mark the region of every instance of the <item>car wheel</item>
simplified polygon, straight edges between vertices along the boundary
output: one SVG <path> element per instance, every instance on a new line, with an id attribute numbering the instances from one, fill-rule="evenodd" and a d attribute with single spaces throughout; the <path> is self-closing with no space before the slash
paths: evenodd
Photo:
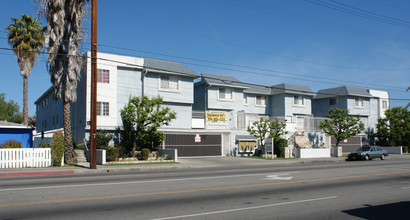
<path id="1" fill-rule="evenodd" d="M 385 155 L 383 153 L 381 156 L 381 160 L 384 160 L 385 159 Z"/>
<path id="2" fill-rule="evenodd" d="M 365 155 L 365 160 L 369 160 L 369 158 L 370 160 L 369 155 Z"/>

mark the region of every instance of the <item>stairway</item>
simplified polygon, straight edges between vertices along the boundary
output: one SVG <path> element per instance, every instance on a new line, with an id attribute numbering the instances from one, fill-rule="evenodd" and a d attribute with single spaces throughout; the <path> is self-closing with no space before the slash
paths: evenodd
<path id="1" fill-rule="evenodd" d="M 85 163 L 87 162 L 84 152 L 84 150 L 74 150 L 76 161 L 77 159 L 77 163 Z"/>

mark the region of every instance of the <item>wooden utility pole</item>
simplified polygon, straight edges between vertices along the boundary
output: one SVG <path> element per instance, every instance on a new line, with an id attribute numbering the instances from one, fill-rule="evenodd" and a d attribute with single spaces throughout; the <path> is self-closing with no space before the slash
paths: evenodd
<path id="1" fill-rule="evenodd" d="M 91 33 L 91 112 L 91 121 L 90 138 L 91 142 L 90 157 L 90 169 L 97 169 L 96 160 L 96 150 L 97 118 L 97 111 L 96 113 L 97 107 L 97 0 L 92 0 L 92 13 L 91 18 L 92 16 Z"/>

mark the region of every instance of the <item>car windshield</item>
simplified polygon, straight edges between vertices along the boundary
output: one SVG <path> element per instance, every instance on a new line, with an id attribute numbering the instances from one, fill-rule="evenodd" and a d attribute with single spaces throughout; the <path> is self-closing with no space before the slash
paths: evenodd
<path id="1" fill-rule="evenodd" d="M 370 147 L 361 147 L 357 150 L 360 151 L 369 151 L 370 149 Z"/>

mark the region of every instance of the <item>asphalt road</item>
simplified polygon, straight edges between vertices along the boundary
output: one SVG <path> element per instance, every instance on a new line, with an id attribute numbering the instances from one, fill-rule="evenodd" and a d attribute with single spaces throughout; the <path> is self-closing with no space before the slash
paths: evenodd
<path id="1" fill-rule="evenodd" d="M 410 165 L 407 160 L 393 161 L 372 160 L 342 163 L 333 163 L 302 165 L 237 167 L 226 169 L 221 168 L 154 171 L 122 174 L 55 176 L 15 177 L 0 179 L 0 219 L 364 219 L 408 219 L 408 209 L 410 205 Z"/>

